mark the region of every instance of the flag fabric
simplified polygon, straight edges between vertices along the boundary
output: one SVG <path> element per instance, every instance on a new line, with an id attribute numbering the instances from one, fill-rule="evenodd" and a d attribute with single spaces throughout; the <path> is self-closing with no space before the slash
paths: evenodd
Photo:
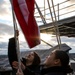
<path id="1" fill-rule="evenodd" d="M 23 32 L 27 42 L 30 48 L 32 48 L 40 44 L 40 31 L 35 19 L 34 14 L 34 7 L 35 1 L 33 0 L 12 0 L 12 5 L 16 16 L 20 26 Z"/>

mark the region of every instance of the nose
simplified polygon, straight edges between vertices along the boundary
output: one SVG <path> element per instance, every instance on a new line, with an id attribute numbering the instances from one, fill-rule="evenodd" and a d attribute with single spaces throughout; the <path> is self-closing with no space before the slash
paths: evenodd
<path id="1" fill-rule="evenodd" d="M 32 54 L 28 54 L 28 57 L 32 56 L 30 55 Z"/>

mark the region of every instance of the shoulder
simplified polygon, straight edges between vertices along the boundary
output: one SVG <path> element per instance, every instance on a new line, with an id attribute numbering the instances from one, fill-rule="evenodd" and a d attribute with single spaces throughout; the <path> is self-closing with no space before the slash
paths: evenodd
<path id="1" fill-rule="evenodd" d="M 47 74 L 58 75 L 56 74 L 60 73 L 62 74 L 61 75 L 65 74 L 65 72 L 63 68 L 58 66 L 54 66 L 56 67 L 43 68 L 42 67 L 41 73 L 43 74 Z M 60 74 L 59 74 L 59 75 L 60 75 Z"/>
<path id="2" fill-rule="evenodd" d="M 67 75 L 67 74 L 60 72 L 49 72 L 51 73 L 42 74 L 45 75 Z"/>

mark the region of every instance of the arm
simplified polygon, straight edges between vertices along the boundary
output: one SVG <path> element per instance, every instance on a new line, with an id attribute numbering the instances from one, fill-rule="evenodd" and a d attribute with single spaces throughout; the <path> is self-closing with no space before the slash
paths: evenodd
<path id="1" fill-rule="evenodd" d="M 13 68 L 18 69 L 18 65 L 19 65 L 17 61 L 14 61 L 12 62 Z M 21 69 L 24 70 L 25 68 L 25 66 L 22 62 L 21 64 Z"/>

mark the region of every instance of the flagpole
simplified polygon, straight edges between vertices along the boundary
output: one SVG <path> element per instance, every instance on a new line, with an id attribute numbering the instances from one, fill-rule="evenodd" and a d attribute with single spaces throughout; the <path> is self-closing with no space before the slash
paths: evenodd
<path id="1" fill-rule="evenodd" d="M 19 45 L 18 32 L 17 33 L 18 29 L 16 21 L 15 14 L 13 8 L 13 1 L 11 0 L 10 1 L 12 9 L 13 22 L 14 26 L 14 34 L 16 45 L 16 49 L 18 61 L 19 65 L 18 66 L 21 71 L 21 67 L 20 64 L 21 66 L 20 56 L 20 52 Z"/>

